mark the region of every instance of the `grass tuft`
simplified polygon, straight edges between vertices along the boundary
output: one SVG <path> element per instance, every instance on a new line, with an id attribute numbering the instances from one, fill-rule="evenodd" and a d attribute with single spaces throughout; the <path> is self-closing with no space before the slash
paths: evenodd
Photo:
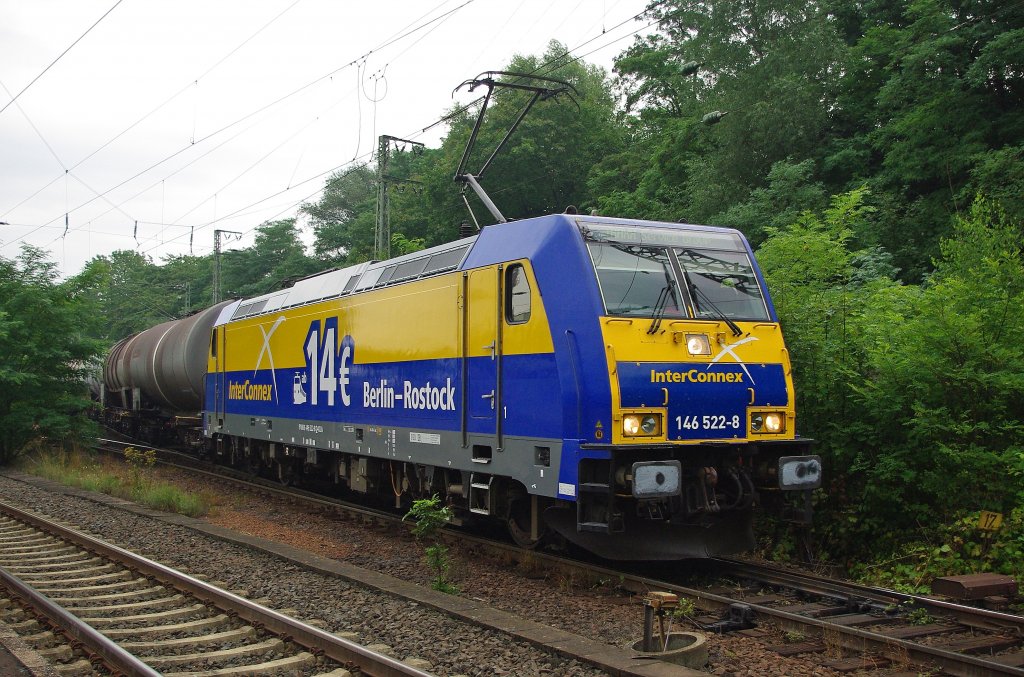
<path id="1" fill-rule="evenodd" d="M 150 467 L 129 466 L 112 459 L 102 458 L 79 449 L 71 451 L 60 450 L 40 453 L 26 460 L 22 467 L 26 472 L 70 486 L 127 499 L 154 509 L 196 517 L 208 514 L 213 504 L 209 495 L 185 491 L 171 484 L 154 480 L 150 475 Z"/>

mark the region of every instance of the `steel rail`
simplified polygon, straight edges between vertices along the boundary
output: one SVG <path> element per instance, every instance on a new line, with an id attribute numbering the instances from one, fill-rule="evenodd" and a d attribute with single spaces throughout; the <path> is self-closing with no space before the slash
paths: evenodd
<path id="1" fill-rule="evenodd" d="M 910 659 L 917 664 L 940 668 L 949 674 L 961 677 L 990 677 L 994 675 L 1007 675 L 1024 676 L 1024 669 L 1006 665 L 973 656 L 894 638 L 858 628 L 833 624 L 825 620 L 788 612 L 781 610 L 655 579 L 627 575 L 624 579 L 649 590 L 661 590 L 710 603 L 718 608 L 725 609 L 738 602 L 745 604 L 758 614 L 772 618 L 779 627 L 785 630 L 805 630 L 810 627 L 824 634 L 825 632 L 843 648 L 855 652 L 873 651 L 886 656 L 896 662 Z M 596 567 L 588 567 L 589 571 L 608 576 L 620 576 L 618 571 Z"/>
<path id="2" fill-rule="evenodd" d="M 754 604 L 748 605 L 757 612 L 771 616 L 781 628 L 797 630 L 813 626 L 823 633 L 828 632 L 831 638 L 838 636 L 838 642 L 842 647 L 852 651 L 874 651 L 898 662 L 908 659 L 919 665 L 930 665 L 957 677 L 991 677 L 995 675 L 1005 675 L 1024 676 L 1024 669 L 1011 666 L 969 655 L 891 637 L 857 628 L 831 624 L 824 620 L 808 617 Z"/>
<path id="3" fill-rule="evenodd" d="M 799 585 L 801 589 L 823 595 L 846 599 L 857 596 L 876 602 L 896 604 L 905 604 L 940 611 L 949 615 L 964 625 L 988 629 L 1009 629 L 1024 637 L 1024 617 L 1003 612 L 980 608 L 925 596 L 910 594 L 884 588 L 876 588 L 855 583 L 836 581 L 811 574 L 796 573 L 783 570 L 767 565 L 726 558 L 713 560 L 732 570 L 732 575 L 745 576 L 770 584 L 787 585 Z"/>
<path id="4" fill-rule="evenodd" d="M 772 618 L 784 630 L 806 630 L 810 628 L 819 633 L 827 632 L 843 648 L 854 652 L 875 651 L 897 662 L 909 659 L 918 664 L 934 666 L 959 677 L 988 677 L 992 675 L 1012 675 L 1024 677 L 1024 669 L 1006 665 L 965 654 L 895 638 L 854 627 L 832 624 L 825 620 L 792 613 L 711 593 L 703 590 L 536 551 L 527 551 L 518 547 L 459 532 L 457 539 L 499 551 L 503 554 L 528 558 L 556 569 L 577 571 L 600 579 L 617 580 L 624 589 L 639 593 L 655 590 L 668 591 L 702 601 L 718 609 L 726 609 L 738 602 L 745 604 L 762 616 Z M 861 590 L 867 597 L 869 591 L 886 592 L 855 584 L 846 584 L 810 576 L 813 585 L 808 585 L 808 575 L 790 574 L 792 579 L 784 584 L 827 596 L 848 597 L 851 589 Z M 305 492 L 266 486 L 261 483 L 255 486 L 293 499 L 297 497 L 318 505 L 348 510 L 379 519 L 400 522 L 398 517 Z M 930 600 L 937 607 L 957 607 L 964 616 L 963 625 L 992 628 L 976 619 L 1002 617 L 1007 621 L 1023 622 L 1020 617 L 946 603 L 939 600 Z M 190 467 L 189 472 L 200 472 L 241 483 L 248 481 Z M 969 618 L 968 614 L 975 614 L 974 621 Z"/>
<path id="5" fill-rule="evenodd" d="M 46 617 L 52 626 L 71 640 L 80 644 L 87 653 L 100 657 L 104 663 L 118 673 L 130 677 L 157 677 L 161 674 L 96 630 L 52 601 L 45 595 L 36 591 L 4 568 L 0 566 L 0 581 L 9 591 L 38 613 Z"/>
<path id="6" fill-rule="evenodd" d="M 0 501 L 0 511 L 42 530 L 79 545 L 103 557 L 121 562 L 145 576 L 152 577 L 167 585 L 188 593 L 202 601 L 234 614 L 240 618 L 341 663 L 355 663 L 362 672 L 373 677 L 432 677 L 428 673 L 381 654 L 371 651 L 360 645 L 257 604 L 141 556 L 78 531 L 52 522 L 38 515 Z M 155 675 L 160 673 L 149 672 L 137 674 Z"/>

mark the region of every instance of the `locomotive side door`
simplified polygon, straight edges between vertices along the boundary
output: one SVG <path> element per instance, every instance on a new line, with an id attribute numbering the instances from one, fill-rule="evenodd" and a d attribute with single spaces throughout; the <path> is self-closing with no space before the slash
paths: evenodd
<path id="1" fill-rule="evenodd" d="M 214 328 L 214 355 L 215 359 L 214 392 L 214 413 L 215 419 L 214 424 L 218 429 L 222 428 L 225 415 L 225 401 L 227 388 L 225 382 L 225 354 L 227 325 Z"/>
<path id="2" fill-rule="evenodd" d="M 468 416 L 467 426 L 469 430 L 493 434 L 496 438 L 495 447 L 501 449 L 502 398 L 501 391 L 502 338 L 501 307 L 502 299 L 501 286 L 502 266 L 493 268 L 469 271 L 466 299 L 464 307 L 466 339 L 464 343 L 464 365 L 467 381 L 466 387 Z"/>

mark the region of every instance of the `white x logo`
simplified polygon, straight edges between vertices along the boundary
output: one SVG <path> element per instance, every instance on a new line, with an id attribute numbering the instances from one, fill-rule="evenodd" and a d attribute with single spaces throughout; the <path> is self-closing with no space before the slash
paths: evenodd
<path id="1" fill-rule="evenodd" d="M 750 380 L 753 385 L 755 382 L 747 367 L 743 361 L 732 349 L 747 343 L 758 340 L 758 337 L 750 336 L 732 344 L 719 343 L 722 347 L 721 351 L 711 362 L 708 366 L 709 371 L 711 364 L 719 362 L 725 355 L 729 355 L 739 364 Z"/>
<path id="2" fill-rule="evenodd" d="M 272 352 L 269 345 L 270 338 L 283 321 L 287 318 L 283 316 L 279 316 L 271 327 L 268 332 L 261 323 L 260 330 L 263 335 L 263 346 L 257 360 L 253 375 L 255 376 L 260 367 L 264 354 L 268 355 L 273 383 L 273 390 L 275 399 L 275 403 L 278 403 L 278 390 L 276 382 L 276 372 Z"/>

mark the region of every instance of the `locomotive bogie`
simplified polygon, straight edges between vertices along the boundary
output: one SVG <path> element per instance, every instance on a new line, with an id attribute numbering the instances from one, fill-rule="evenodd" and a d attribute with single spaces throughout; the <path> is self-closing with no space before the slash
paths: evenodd
<path id="1" fill-rule="evenodd" d="M 408 508 L 415 499 L 439 495 L 457 514 L 455 522 L 461 525 L 473 520 L 512 519 L 521 542 L 538 542 L 544 531 L 539 518 L 540 510 L 537 498 L 530 496 L 524 485 L 504 475 L 485 472 L 462 470 L 387 457 L 382 458 L 353 453 L 327 451 L 231 436 L 219 436 L 211 442 L 218 460 L 227 465 L 251 470 L 286 483 L 304 477 L 340 486 L 351 493 L 372 496 L 397 508 Z"/>

